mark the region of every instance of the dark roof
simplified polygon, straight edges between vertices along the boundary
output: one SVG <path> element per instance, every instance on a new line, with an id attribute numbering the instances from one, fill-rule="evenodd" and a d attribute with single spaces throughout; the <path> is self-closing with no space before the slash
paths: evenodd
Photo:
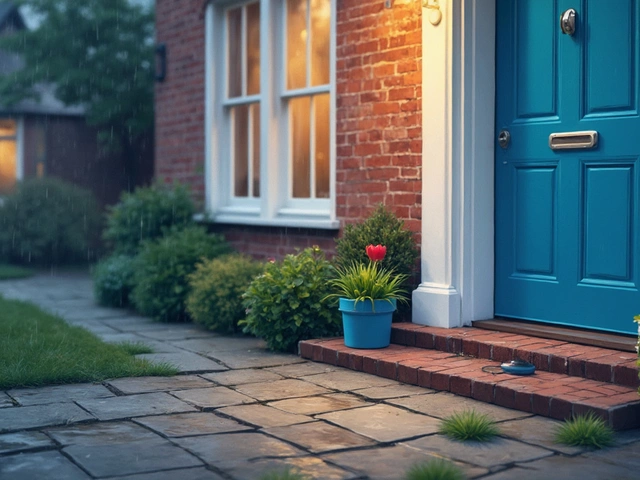
<path id="1" fill-rule="evenodd" d="M 0 2 L 0 30 L 2 30 L 7 24 L 11 24 L 18 29 L 22 29 L 27 28 L 23 18 L 15 4 L 11 2 Z"/>

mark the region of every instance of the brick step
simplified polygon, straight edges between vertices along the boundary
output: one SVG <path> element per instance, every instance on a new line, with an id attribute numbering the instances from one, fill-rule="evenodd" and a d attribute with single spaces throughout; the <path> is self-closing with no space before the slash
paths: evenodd
<path id="1" fill-rule="evenodd" d="M 445 391 L 510 408 L 558 419 L 564 419 L 591 411 L 602 417 L 616 430 L 622 430 L 640 427 L 640 398 L 635 388 L 558 373 L 539 371 L 530 376 L 485 373 L 483 366 L 498 366 L 500 362 L 431 349 L 391 344 L 388 348 L 373 350 L 352 349 L 344 346 L 343 338 L 301 341 L 299 345 L 300 357 L 315 361 L 348 368 L 418 386 Z"/>
<path id="2" fill-rule="evenodd" d="M 395 323 L 392 328 L 392 343 L 400 345 L 430 349 L 501 362 L 507 362 L 519 358 L 533 363 L 538 371 L 542 371 L 568 375 L 635 388 L 640 387 L 640 381 L 638 377 L 637 355 L 633 353 L 576 344 L 563 341 L 469 327 L 450 329 L 424 326 L 410 323 Z"/>

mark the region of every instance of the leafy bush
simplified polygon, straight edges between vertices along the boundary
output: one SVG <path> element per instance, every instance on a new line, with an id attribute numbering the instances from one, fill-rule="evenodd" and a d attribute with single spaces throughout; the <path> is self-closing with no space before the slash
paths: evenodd
<path id="1" fill-rule="evenodd" d="M 404 228 L 404 222 L 390 212 L 381 204 L 363 223 L 352 225 L 346 225 L 342 237 L 336 240 L 336 261 L 339 266 L 346 268 L 353 264 L 365 264 L 369 261 L 366 252 L 366 247 L 371 244 L 375 245 L 379 244 L 386 246 L 386 255 L 380 266 L 391 270 L 396 274 L 402 274 L 407 276 L 402 286 L 406 291 L 411 291 L 414 286 L 413 276 L 419 254 L 412 232 Z M 398 309 L 406 315 L 409 306 Z"/>
<path id="2" fill-rule="evenodd" d="M 107 306 L 118 307 L 126 307 L 129 303 L 129 297 L 134 285 L 133 281 L 134 267 L 133 265 L 134 257 L 127 255 L 112 255 L 97 264 L 93 273 L 94 287 L 94 294 L 99 304 Z"/>
<path id="3" fill-rule="evenodd" d="M 189 277 L 190 292 L 186 301 L 187 312 L 195 322 L 203 325 L 210 329 L 227 333 L 235 333 L 239 331 L 238 322 L 246 315 L 242 303 L 242 295 L 255 277 L 264 271 L 264 265 L 245 256 L 235 254 L 205 261 L 197 265 L 196 270 Z"/>
<path id="4" fill-rule="evenodd" d="M 464 441 L 472 440 L 481 442 L 489 440 L 500 433 L 494 422 L 487 415 L 481 414 L 473 410 L 468 410 L 460 413 L 456 413 L 444 419 L 441 425 L 440 432 L 457 440 Z"/>
<path id="5" fill-rule="evenodd" d="M 555 435 L 556 442 L 574 446 L 590 446 L 598 448 L 602 448 L 612 444 L 614 436 L 613 431 L 609 426 L 605 424 L 604 420 L 590 411 L 585 415 L 579 415 L 570 420 L 566 421 L 556 430 Z"/>
<path id="6" fill-rule="evenodd" d="M 460 468 L 451 462 L 443 459 L 436 459 L 423 463 L 419 463 L 411 467 L 405 474 L 405 480 L 465 480 L 466 476 Z"/>
<path id="7" fill-rule="evenodd" d="M 333 268 L 318 247 L 306 249 L 297 255 L 287 255 L 281 263 L 267 263 L 264 274 L 255 278 L 244 295 L 243 305 L 247 310 L 246 319 L 239 322 L 244 326 L 244 331 L 265 339 L 270 349 L 280 351 L 294 351 L 299 341 L 311 338 L 340 335 L 342 327 L 338 309 L 328 305 L 324 299 L 330 294 L 329 282 L 333 274 Z"/>
<path id="8" fill-rule="evenodd" d="M 162 236 L 174 227 L 183 227 L 192 224 L 195 208 L 186 188 L 182 186 L 176 186 L 172 189 L 157 185 L 149 187 L 138 188 L 132 193 L 123 193 L 119 203 L 109 209 L 106 228 L 103 236 L 116 253 L 135 254 L 143 241 L 157 238 Z"/>
<path id="9" fill-rule="evenodd" d="M 15 192 L 5 198 L 0 210 L 0 256 L 14 262 L 52 265 L 70 263 L 88 259 L 93 256 L 92 249 L 96 247 L 100 225 L 100 216 L 96 200 L 89 191 L 54 178 L 28 179 L 18 184 Z"/>
<path id="10" fill-rule="evenodd" d="M 185 301 L 189 292 L 188 275 L 194 271 L 199 260 L 215 258 L 230 251 L 229 247 L 220 235 L 208 235 L 203 228 L 193 226 L 180 230 L 176 230 L 157 240 L 144 242 L 143 246 L 134 263 L 135 272 L 133 277 L 134 287 L 130 297 L 134 306 L 140 313 L 150 316 L 159 321 L 186 321 Z"/>

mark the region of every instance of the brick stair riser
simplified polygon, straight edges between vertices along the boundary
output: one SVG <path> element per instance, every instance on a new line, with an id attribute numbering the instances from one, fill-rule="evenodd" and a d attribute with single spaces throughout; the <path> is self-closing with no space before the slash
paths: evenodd
<path id="1" fill-rule="evenodd" d="M 521 358 L 534 364 L 537 370 L 582 377 L 594 380 L 636 388 L 640 386 L 638 375 L 637 359 L 634 354 L 586 346 L 570 344 L 560 341 L 469 328 L 452 330 L 438 329 L 410 324 L 393 325 L 391 342 L 394 344 L 429 349 L 433 349 L 450 353 L 462 354 L 499 362 L 505 362 Z M 495 344 L 501 340 L 504 344 Z"/>

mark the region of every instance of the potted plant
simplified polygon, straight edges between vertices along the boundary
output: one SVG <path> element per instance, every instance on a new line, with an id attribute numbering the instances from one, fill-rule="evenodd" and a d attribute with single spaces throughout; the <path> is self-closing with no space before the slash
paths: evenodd
<path id="1" fill-rule="evenodd" d="M 396 309 L 397 302 L 407 302 L 407 296 L 402 284 L 408 275 L 403 274 L 394 274 L 393 270 L 383 268 L 379 265 L 386 255 L 386 247 L 382 245 L 368 245 L 365 250 L 370 261 L 366 264 L 354 263 L 344 268 L 336 267 L 337 277 L 330 282 L 331 286 L 338 292 L 329 296 L 339 298 L 339 309 L 342 313 L 344 332 L 344 342 L 347 347 L 371 349 L 387 347 L 390 343 L 392 319 L 393 313 Z"/>

